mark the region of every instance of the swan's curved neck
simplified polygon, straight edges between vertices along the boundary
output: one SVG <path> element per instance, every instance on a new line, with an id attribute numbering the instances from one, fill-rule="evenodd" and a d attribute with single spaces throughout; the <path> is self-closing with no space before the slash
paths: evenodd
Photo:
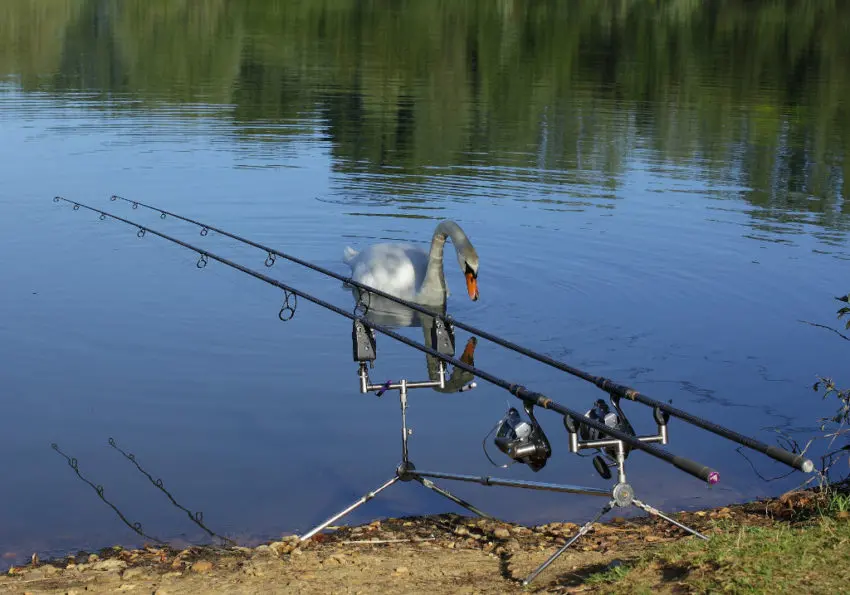
<path id="1" fill-rule="evenodd" d="M 436 228 L 433 236 L 429 253 L 429 259 L 424 280 L 420 289 L 420 293 L 429 295 L 438 294 L 445 296 L 446 292 L 446 287 L 443 262 L 444 248 L 447 237 L 451 239 L 456 251 L 460 252 L 469 242 L 467 237 L 457 224 L 451 221 L 443 221 Z"/>

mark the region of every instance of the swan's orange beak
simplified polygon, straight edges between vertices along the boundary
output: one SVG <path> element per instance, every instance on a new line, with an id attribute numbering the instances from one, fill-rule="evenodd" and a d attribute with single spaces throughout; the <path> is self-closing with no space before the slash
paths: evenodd
<path id="1" fill-rule="evenodd" d="M 465 276 L 467 285 L 468 293 L 471 300 L 476 301 L 479 299 L 479 293 L 477 281 L 476 277 L 471 272 L 467 272 Z"/>

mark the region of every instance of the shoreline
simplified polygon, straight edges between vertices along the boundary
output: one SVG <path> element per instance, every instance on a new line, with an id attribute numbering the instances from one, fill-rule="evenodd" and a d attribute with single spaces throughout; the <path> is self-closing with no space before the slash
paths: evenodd
<path id="1" fill-rule="evenodd" d="M 203 545 L 179 550 L 168 546 L 127 549 L 119 546 L 12 567 L 0 580 L 0 593 L 110 593 L 125 591 L 163 595 L 170 593 L 252 593 L 256 592 L 325 593 L 418 592 L 459 593 L 597 592 L 588 578 L 636 561 L 663 547 L 703 541 L 654 516 L 619 517 L 612 511 L 524 589 L 520 581 L 579 530 L 577 524 L 555 522 L 533 527 L 454 514 L 391 518 L 355 526 L 342 526 L 301 543 L 295 535 L 254 547 Z M 804 513 L 822 496 L 816 490 L 791 491 L 782 496 L 702 510 L 673 513 L 669 516 L 711 537 L 744 528 L 804 527 L 811 517 Z M 666 591 L 663 572 L 656 590 Z M 841 512 L 838 523 L 846 519 L 847 513 Z"/>

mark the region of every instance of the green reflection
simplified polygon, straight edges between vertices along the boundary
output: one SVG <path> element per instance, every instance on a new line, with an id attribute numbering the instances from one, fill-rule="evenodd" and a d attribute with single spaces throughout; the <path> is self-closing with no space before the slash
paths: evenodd
<path id="1" fill-rule="evenodd" d="M 69 26 L 77 20 L 82 9 L 82 3 L 75 0 L 56 0 L 51 2 L 28 0 L 6 0 L 0 3 L 0 75 L 11 74 L 19 75 L 25 88 L 31 89 L 39 86 L 41 76 L 59 72 L 65 45 L 65 36 Z"/>
<path id="2" fill-rule="evenodd" d="M 845 229 L 850 163 L 843 158 L 850 146 L 850 41 L 850 4 L 843 2 L 656 0 L 531 1 L 183 0 L 4 0 L 0 5 L 0 73 L 16 74 L 22 88 L 59 94 L 79 90 L 128 95 L 147 105 L 219 104 L 226 107 L 215 115 L 232 121 L 234 136 L 249 143 L 278 142 L 287 136 L 322 131 L 330 135 L 335 167 L 348 172 L 392 171 L 406 181 L 443 175 L 499 165 L 507 178 L 583 185 L 602 195 L 610 194 L 633 151 L 648 151 L 668 164 L 692 166 L 697 160 L 711 180 L 747 187 L 744 197 L 776 222 L 791 210 L 811 213 L 813 222 L 828 228 Z"/>

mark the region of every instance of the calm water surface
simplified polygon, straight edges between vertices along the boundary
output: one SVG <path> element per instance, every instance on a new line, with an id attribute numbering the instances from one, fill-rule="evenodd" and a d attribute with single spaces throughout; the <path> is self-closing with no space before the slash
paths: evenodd
<path id="1" fill-rule="evenodd" d="M 341 250 L 386 239 L 428 243 L 439 219 L 453 218 L 468 232 L 481 258 L 481 301 L 470 303 L 453 257 L 446 258 L 453 316 L 771 443 L 778 428 L 805 441 L 830 408 L 809 388 L 818 374 L 840 378 L 846 369 L 846 347 L 830 333 L 801 322 L 831 323 L 850 265 L 847 149 L 850 136 L 847 9 L 834 5 L 721 2 L 465 2 L 453 3 L 38 0 L 9 0 L 0 4 L 0 283 L 0 448 L 6 457 L 0 493 L 0 554 L 4 565 L 29 557 L 142 541 L 53 448 L 54 443 L 124 516 L 148 535 L 176 542 L 204 543 L 211 538 L 110 443 L 128 453 L 211 530 L 247 544 L 306 529 L 390 477 L 399 459 L 398 400 L 358 394 L 347 320 L 304 302 L 289 323 L 278 321 L 282 292 L 214 262 L 198 271 L 197 255 L 127 226 L 51 202 L 57 194 L 107 209 L 263 271 L 264 253 L 109 199 L 115 193 L 194 217 L 346 274 Z M 630 479 L 641 498 L 667 510 L 712 505 L 779 492 L 802 481 L 800 475 L 764 483 L 732 444 L 674 420 L 670 450 L 720 469 L 723 483 L 712 489 L 646 455 L 630 457 Z M 505 391 L 484 384 L 462 395 L 420 391 L 411 395 L 412 457 L 417 466 L 474 474 L 497 473 L 481 452 L 481 441 L 512 400 Z M 601 505 L 597 499 L 462 485 L 446 485 L 497 516 L 527 523 L 584 519 Z M 583 410 L 600 394 L 593 387 L 481 341 L 475 364 Z M 501 473 L 509 477 L 605 486 L 587 459 L 570 456 L 557 417 L 540 415 L 556 454 L 539 474 L 516 466 Z M 346 520 L 455 511 L 454 505 L 412 484 L 392 487 Z M 426 376 L 425 356 L 381 336 L 373 379 Z M 339 283 L 279 260 L 269 274 L 348 309 L 353 301 Z M 648 410 L 627 408 L 640 432 L 653 430 Z M 766 477 L 785 470 L 757 454 L 752 463 Z M 402 332 L 421 341 L 421 328 Z"/>

